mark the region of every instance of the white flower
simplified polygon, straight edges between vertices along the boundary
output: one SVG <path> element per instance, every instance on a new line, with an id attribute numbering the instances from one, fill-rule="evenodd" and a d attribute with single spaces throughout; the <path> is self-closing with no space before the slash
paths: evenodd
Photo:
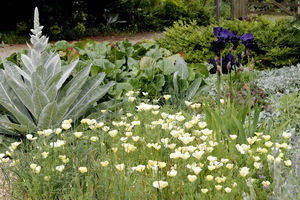
<path id="1" fill-rule="evenodd" d="M 115 137 L 117 135 L 118 131 L 116 130 L 111 130 L 113 131 L 109 131 L 109 135 L 112 137 Z"/>
<path id="2" fill-rule="evenodd" d="M 76 138 L 80 138 L 83 134 L 82 132 L 74 132 L 74 134 Z"/>
<path id="3" fill-rule="evenodd" d="M 163 98 L 164 96 L 165 100 L 169 100 L 171 97 L 171 95 L 164 95 Z"/>
<path id="4" fill-rule="evenodd" d="M 83 174 L 87 172 L 87 168 L 85 167 L 80 167 L 78 168 L 81 173 Z"/>
<path id="5" fill-rule="evenodd" d="M 168 186 L 168 182 L 164 181 L 154 181 L 153 183 L 153 187 L 160 189 L 160 190 Z"/>
<path id="6" fill-rule="evenodd" d="M 244 177 L 249 173 L 249 168 L 245 167 L 243 167 L 242 169 L 241 167 L 240 174 L 243 178 Z"/>
<path id="7" fill-rule="evenodd" d="M 171 159 L 177 159 L 181 156 L 181 152 L 173 152 L 175 153 L 171 153 L 170 156 Z"/>
<path id="8" fill-rule="evenodd" d="M 90 139 L 91 141 L 95 142 L 100 139 L 98 138 L 100 137 L 94 136 L 92 136 Z"/>
<path id="9" fill-rule="evenodd" d="M 53 130 L 51 129 L 46 129 L 48 130 L 44 130 L 43 132 L 45 136 L 48 136 L 52 134 L 53 132 Z"/>
<path id="10" fill-rule="evenodd" d="M 33 135 L 31 134 L 27 134 L 26 137 L 27 139 L 32 141 L 37 139 L 37 137 L 33 137 Z"/>
<path id="11" fill-rule="evenodd" d="M 61 166 L 57 166 L 56 169 L 57 171 L 62 172 L 64 172 L 62 171 L 66 168 L 65 167 L 64 165 L 59 165 Z"/>
<path id="12" fill-rule="evenodd" d="M 289 139 L 292 135 L 292 133 L 283 132 L 282 135 L 283 138 L 284 136 L 284 139 Z"/>
<path id="13" fill-rule="evenodd" d="M 187 176 L 189 181 L 192 182 L 194 182 L 197 178 L 197 176 L 195 175 L 189 175 Z"/>
<path id="14" fill-rule="evenodd" d="M 117 170 L 122 171 L 124 170 L 125 166 L 124 164 L 119 164 L 115 166 Z"/>
<path id="15" fill-rule="evenodd" d="M 199 160 L 200 160 L 202 156 L 205 152 L 203 151 L 197 151 L 193 153 L 192 156 Z"/>
<path id="16" fill-rule="evenodd" d="M 167 176 L 171 177 L 175 177 L 177 175 L 177 171 L 173 169 L 172 170 L 167 172 Z"/>

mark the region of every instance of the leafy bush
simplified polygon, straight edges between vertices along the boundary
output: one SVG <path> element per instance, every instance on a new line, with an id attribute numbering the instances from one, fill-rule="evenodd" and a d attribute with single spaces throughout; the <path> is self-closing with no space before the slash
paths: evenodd
<path id="1" fill-rule="evenodd" d="M 262 17 L 255 21 L 241 21 L 237 20 L 233 21 L 226 20 L 222 20 L 217 24 L 204 27 L 197 26 L 195 22 L 188 23 L 184 22 L 175 22 L 173 27 L 167 28 L 164 33 L 166 37 L 157 39 L 156 42 L 163 47 L 168 49 L 173 53 L 183 52 L 186 56 L 186 61 L 195 63 L 200 62 L 208 62 L 212 54 L 209 50 L 211 49 L 210 44 L 214 40 L 213 27 L 220 26 L 231 31 L 236 31 L 239 36 L 251 32 L 253 35 L 258 46 L 261 50 L 266 52 L 266 54 L 255 56 L 255 64 L 259 67 L 277 67 L 288 66 L 300 62 L 300 59 L 298 55 L 300 44 L 299 40 L 297 39 L 296 28 L 293 27 L 294 21 L 290 19 L 279 19 L 274 22 L 263 17 Z M 236 53 L 240 55 L 244 49 L 242 46 L 239 46 Z"/>

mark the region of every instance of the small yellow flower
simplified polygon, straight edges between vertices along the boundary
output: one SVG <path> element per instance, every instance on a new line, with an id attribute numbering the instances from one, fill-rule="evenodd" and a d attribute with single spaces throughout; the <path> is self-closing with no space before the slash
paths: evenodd
<path id="1" fill-rule="evenodd" d="M 262 184 L 264 187 L 268 187 L 270 184 L 270 182 L 268 181 L 263 181 Z"/>
<path id="2" fill-rule="evenodd" d="M 55 132 L 58 136 L 62 131 L 62 129 L 61 128 L 57 128 L 56 130 L 55 128 Z"/>
<path id="3" fill-rule="evenodd" d="M 46 158 L 48 156 L 49 152 L 43 152 L 42 154 L 43 158 Z"/>
<path id="4" fill-rule="evenodd" d="M 149 160 L 148 163 L 150 166 L 153 166 L 157 164 L 157 161 Z"/>
<path id="5" fill-rule="evenodd" d="M 104 114 L 106 111 L 107 110 L 102 110 L 100 111 Z"/>
<path id="6" fill-rule="evenodd" d="M 201 129 L 204 129 L 207 125 L 207 123 L 205 122 L 199 122 L 198 125 Z"/>
<path id="7" fill-rule="evenodd" d="M 109 131 L 109 135 L 112 137 L 115 137 L 117 135 L 118 131 L 116 130 L 111 130 L 113 131 Z"/>
<path id="8" fill-rule="evenodd" d="M 62 126 L 63 129 L 66 130 L 70 129 L 71 128 L 71 124 L 69 123 L 63 123 Z"/>
<path id="9" fill-rule="evenodd" d="M 168 182 L 164 181 L 154 181 L 153 183 L 153 187 L 154 187 L 161 190 L 162 189 L 168 186 Z"/>
<path id="10" fill-rule="evenodd" d="M 35 170 L 37 166 L 37 164 L 31 164 L 30 167 L 31 169 Z"/>
<path id="11" fill-rule="evenodd" d="M 95 142 L 99 140 L 99 137 L 95 136 L 93 136 L 89 139 L 94 142 Z"/>
<path id="12" fill-rule="evenodd" d="M 225 190 L 225 192 L 230 193 L 232 189 L 228 187 L 226 187 Z"/>
<path id="13" fill-rule="evenodd" d="M 171 97 L 171 95 L 166 95 L 162 96 L 164 97 L 166 101 L 170 99 Z"/>
<path id="14" fill-rule="evenodd" d="M 134 170 L 140 172 L 140 173 L 145 170 L 145 165 L 139 165 L 136 167 L 134 167 Z"/>
<path id="15" fill-rule="evenodd" d="M 212 181 L 214 177 L 211 175 L 207 175 L 206 178 L 208 181 Z"/>
<path id="16" fill-rule="evenodd" d="M 257 170 L 258 169 L 261 167 L 261 163 L 257 162 L 254 162 L 254 166 Z"/>
<path id="17" fill-rule="evenodd" d="M 192 183 L 197 179 L 197 176 L 195 175 L 189 175 L 187 176 L 189 181 Z"/>
<path id="18" fill-rule="evenodd" d="M 262 137 L 267 141 L 272 137 L 269 135 L 263 135 Z"/>
<path id="19" fill-rule="evenodd" d="M 254 132 L 256 136 L 260 136 L 264 133 L 261 132 Z"/>
<path id="20" fill-rule="evenodd" d="M 237 136 L 238 135 L 229 135 L 232 140 L 236 140 Z"/>
<path id="21" fill-rule="evenodd" d="M 292 135 L 292 133 L 283 132 L 282 135 L 283 138 L 285 139 L 289 139 Z"/>
<path id="22" fill-rule="evenodd" d="M 225 103 L 224 99 L 220 99 L 220 103 L 223 104 Z"/>
<path id="23" fill-rule="evenodd" d="M 57 166 L 56 169 L 57 171 L 62 172 L 64 172 L 62 171 L 66 168 L 65 167 L 64 165 L 59 165 L 61 166 Z"/>
<path id="24" fill-rule="evenodd" d="M 117 146 L 116 148 L 112 148 L 113 152 L 116 153 L 118 149 Z"/>
<path id="25" fill-rule="evenodd" d="M 175 177 L 177 175 L 177 171 L 173 169 L 172 170 L 167 172 L 167 176 L 171 177 Z"/>
<path id="26" fill-rule="evenodd" d="M 222 186 L 220 185 L 215 185 L 215 187 L 219 192 L 222 188 Z"/>
<path id="27" fill-rule="evenodd" d="M 265 142 L 265 146 L 270 147 L 274 144 L 270 141 L 266 141 L 268 142 Z"/>
<path id="28" fill-rule="evenodd" d="M 118 171 L 123 171 L 125 167 L 125 165 L 123 164 L 119 164 L 115 166 Z"/>
<path id="29" fill-rule="evenodd" d="M 201 192 L 205 194 L 209 191 L 208 190 L 207 188 L 203 188 L 202 190 L 201 188 Z"/>
<path id="30" fill-rule="evenodd" d="M 267 154 L 267 159 L 270 160 L 274 160 L 274 156 L 273 156 L 269 154 L 268 156 Z"/>
<path id="31" fill-rule="evenodd" d="M 160 168 L 162 169 L 167 166 L 165 165 L 168 163 L 162 162 L 158 162 L 159 169 Z"/>
<path id="32" fill-rule="evenodd" d="M 78 168 L 81 173 L 83 174 L 87 172 L 87 168 L 85 167 L 80 167 Z"/>
<path id="33" fill-rule="evenodd" d="M 50 182 L 51 176 L 46 176 L 45 175 L 44 180 L 48 182 L 49 180 Z"/>
<path id="34" fill-rule="evenodd" d="M 278 156 L 275 160 L 276 163 L 279 164 L 281 162 L 282 158 Z"/>
<path id="35" fill-rule="evenodd" d="M 102 161 L 104 162 L 100 162 L 100 163 L 103 167 L 107 167 L 109 163 L 109 161 Z"/>
<path id="36" fill-rule="evenodd" d="M 245 167 L 243 167 L 242 169 L 241 167 L 240 174 L 242 177 L 248 176 L 247 175 L 249 172 L 249 168 Z"/>
<path id="37" fill-rule="evenodd" d="M 284 164 L 287 166 L 291 166 L 292 163 L 291 160 L 287 160 L 283 162 L 285 163 Z"/>
<path id="38" fill-rule="evenodd" d="M 76 138 L 80 138 L 83 134 L 82 132 L 74 132 L 74 134 Z"/>

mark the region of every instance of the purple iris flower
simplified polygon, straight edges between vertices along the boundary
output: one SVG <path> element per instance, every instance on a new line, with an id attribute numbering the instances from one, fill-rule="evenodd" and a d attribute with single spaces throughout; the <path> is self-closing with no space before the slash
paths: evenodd
<path id="1" fill-rule="evenodd" d="M 220 39 L 226 41 L 226 43 L 229 39 L 231 35 L 231 32 L 230 31 L 226 29 L 222 29 L 222 31 L 220 33 Z"/>
<path id="2" fill-rule="evenodd" d="M 232 33 L 229 39 L 229 43 L 230 41 L 233 45 L 233 50 L 237 50 L 236 49 L 239 44 L 240 37 L 238 36 L 236 31 L 232 31 Z"/>
<path id="3" fill-rule="evenodd" d="M 229 41 L 231 35 L 230 31 L 221 27 L 214 27 L 213 29 L 215 37 L 217 38 L 217 40 L 211 43 L 212 47 L 212 49 L 218 57 L 219 55 L 220 57 L 220 51 L 224 49 L 225 47 L 225 43 Z"/>
<path id="4" fill-rule="evenodd" d="M 218 38 L 220 37 L 220 34 L 223 28 L 221 27 L 214 27 L 213 30 L 215 37 Z"/>
<path id="5" fill-rule="evenodd" d="M 229 61 L 231 66 L 235 65 L 235 57 L 231 54 L 230 53 L 228 54 L 224 57 L 222 59 L 222 73 L 224 74 L 228 74 L 228 70 L 231 71 L 231 67 L 229 70 L 227 67 L 227 66 L 229 63 Z M 220 59 L 216 62 L 211 56 L 210 60 L 210 64 L 214 65 L 212 66 L 214 67 L 210 69 L 210 74 L 215 74 L 217 71 L 217 63 L 218 61 L 218 65 L 220 65 L 221 64 Z"/>
<path id="6" fill-rule="evenodd" d="M 245 53 L 247 48 L 248 49 L 249 49 L 254 51 L 258 53 L 263 53 L 263 51 L 259 49 L 257 44 L 255 43 L 253 35 L 249 32 L 249 33 L 243 35 L 239 38 L 243 41 L 240 43 L 244 44 L 246 48 L 245 49 Z"/>

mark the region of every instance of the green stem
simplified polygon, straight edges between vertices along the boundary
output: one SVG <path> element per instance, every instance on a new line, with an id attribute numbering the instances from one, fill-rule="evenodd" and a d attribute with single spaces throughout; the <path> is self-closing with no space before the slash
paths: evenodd
<path id="1" fill-rule="evenodd" d="M 248 123 L 249 127 L 247 128 L 249 128 L 249 132 L 248 137 L 250 137 L 251 133 L 251 80 L 252 76 L 251 78 L 252 73 L 249 71 L 249 83 L 248 98 L 248 110 L 249 114 Z M 248 57 L 248 64 L 250 68 L 249 56 Z"/>

